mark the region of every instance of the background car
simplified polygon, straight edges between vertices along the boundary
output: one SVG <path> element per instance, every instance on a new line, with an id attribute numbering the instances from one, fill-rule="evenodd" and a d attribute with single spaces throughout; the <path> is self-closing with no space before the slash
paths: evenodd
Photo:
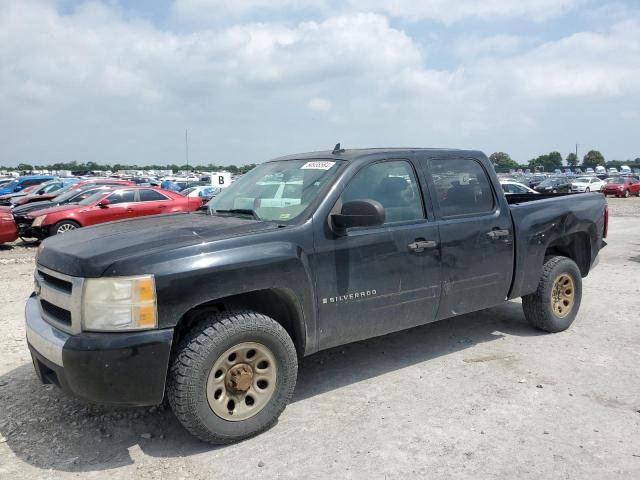
<path id="1" fill-rule="evenodd" d="M 157 214 L 195 211 L 202 205 L 202 201 L 198 198 L 185 197 L 175 192 L 151 187 L 131 187 L 117 189 L 111 192 L 99 192 L 76 204 L 71 204 L 30 212 L 27 216 L 32 223 L 26 235 L 41 239 L 53 235 L 65 233 L 78 228 L 107 222 Z"/>
<path id="2" fill-rule="evenodd" d="M 625 177 L 621 176 L 606 178 L 606 182 L 601 191 L 606 195 L 614 195 L 617 197 L 628 197 L 632 195 L 640 196 L 640 178 L 629 176 Z"/>
<path id="3" fill-rule="evenodd" d="M 9 211 L 5 209 L 6 210 L 0 210 L 0 244 L 5 243 L 12 242 L 18 238 L 16 226 L 13 217 Z"/>
<path id="4" fill-rule="evenodd" d="M 114 190 L 120 187 L 109 185 L 100 185 L 90 184 L 78 189 L 68 191 L 63 193 L 51 200 L 30 203 L 13 208 L 11 211 L 16 224 L 18 235 L 25 243 L 33 243 L 39 241 L 39 238 L 31 236 L 31 227 L 33 219 L 28 216 L 29 212 L 42 210 L 62 205 L 76 204 L 97 193 L 106 193 Z"/>
<path id="5" fill-rule="evenodd" d="M 521 183 L 506 180 L 502 180 L 500 183 L 506 195 L 513 194 L 523 194 L 530 193 L 537 194 L 540 193 L 532 189 Z"/>
<path id="6" fill-rule="evenodd" d="M 19 192 L 27 187 L 41 184 L 48 181 L 55 179 L 57 177 L 51 176 L 32 175 L 34 176 L 26 176 L 20 177 L 11 182 L 8 183 L 0 188 L 0 195 L 9 194 Z"/>
<path id="7" fill-rule="evenodd" d="M 23 192 L 12 196 L 9 200 L 11 205 L 22 205 L 33 202 L 50 199 L 69 189 L 74 185 L 80 182 L 81 180 L 77 178 L 70 178 L 66 179 L 62 179 L 54 180 L 42 183 L 33 190 L 21 195 Z"/>
<path id="8" fill-rule="evenodd" d="M 570 184 L 569 180 L 564 177 L 553 177 L 547 179 L 536 186 L 535 190 L 540 193 L 566 193 L 570 192 Z"/>
<path id="9" fill-rule="evenodd" d="M 203 199 L 203 203 L 209 200 L 219 193 L 221 189 L 216 187 L 208 186 L 196 186 L 187 188 L 179 192 L 182 195 L 189 197 L 198 197 Z"/>
<path id="10" fill-rule="evenodd" d="M 571 181 L 571 192 L 593 192 L 600 191 L 605 184 L 605 182 L 597 177 L 580 177 Z"/>

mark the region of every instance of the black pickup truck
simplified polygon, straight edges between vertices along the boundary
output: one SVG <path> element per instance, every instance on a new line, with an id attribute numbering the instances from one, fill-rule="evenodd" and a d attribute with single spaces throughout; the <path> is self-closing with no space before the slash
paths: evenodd
<path id="1" fill-rule="evenodd" d="M 26 306 L 27 339 L 39 378 L 93 402 L 138 406 L 157 404 L 167 398 L 176 416 L 191 433 L 210 443 L 228 443 L 254 435 L 273 425 L 294 393 L 299 358 L 320 350 L 499 305 L 507 300 L 521 297 L 525 316 L 534 327 L 553 333 L 568 329 L 579 311 L 582 280 L 594 266 L 607 233 L 608 216 L 605 198 L 599 193 L 542 195 L 528 194 L 505 197 L 490 162 L 482 152 L 438 149 L 389 149 L 345 150 L 335 150 L 282 157 L 259 165 L 213 199 L 204 212 L 158 216 L 101 225 L 49 238 L 38 249 L 34 291 Z"/>

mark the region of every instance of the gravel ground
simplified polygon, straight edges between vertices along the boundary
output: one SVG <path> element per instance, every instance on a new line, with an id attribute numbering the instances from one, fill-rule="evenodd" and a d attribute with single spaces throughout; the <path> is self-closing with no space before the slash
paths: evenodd
<path id="1" fill-rule="evenodd" d="M 582 308 L 574 326 L 566 332 L 549 336 L 528 327 L 518 302 L 407 331 L 322 352 L 303 361 L 294 400 L 275 427 L 259 437 L 225 448 L 214 448 L 192 439 L 165 408 L 121 409 L 87 405 L 37 381 L 24 340 L 23 305 L 31 290 L 34 249 L 15 245 L 0 247 L 0 332 L 0 479 L 69 478 L 121 479 L 168 478 L 317 478 L 507 478 L 640 479 L 640 332 L 637 327 L 640 298 L 640 278 L 640 221 L 640 205 L 640 199 L 610 199 L 611 218 L 609 245 L 602 253 L 600 266 L 585 280 Z"/>

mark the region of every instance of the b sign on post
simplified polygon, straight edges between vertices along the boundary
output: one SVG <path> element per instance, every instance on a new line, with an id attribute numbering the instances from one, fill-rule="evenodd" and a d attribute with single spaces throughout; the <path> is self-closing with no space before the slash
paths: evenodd
<path id="1" fill-rule="evenodd" d="M 211 175 L 211 182 L 213 187 L 220 188 L 224 188 L 228 187 L 231 183 L 231 172 L 213 172 Z"/>

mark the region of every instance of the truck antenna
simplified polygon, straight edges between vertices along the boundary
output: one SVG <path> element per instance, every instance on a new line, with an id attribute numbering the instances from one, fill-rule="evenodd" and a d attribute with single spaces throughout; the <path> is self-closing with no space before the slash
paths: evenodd
<path id="1" fill-rule="evenodd" d="M 346 151 L 344 150 L 346 149 L 342 149 L 340 143 L 337 143 L 334 148 L 332 152 L 333 155 L 338 155 Z"/>

